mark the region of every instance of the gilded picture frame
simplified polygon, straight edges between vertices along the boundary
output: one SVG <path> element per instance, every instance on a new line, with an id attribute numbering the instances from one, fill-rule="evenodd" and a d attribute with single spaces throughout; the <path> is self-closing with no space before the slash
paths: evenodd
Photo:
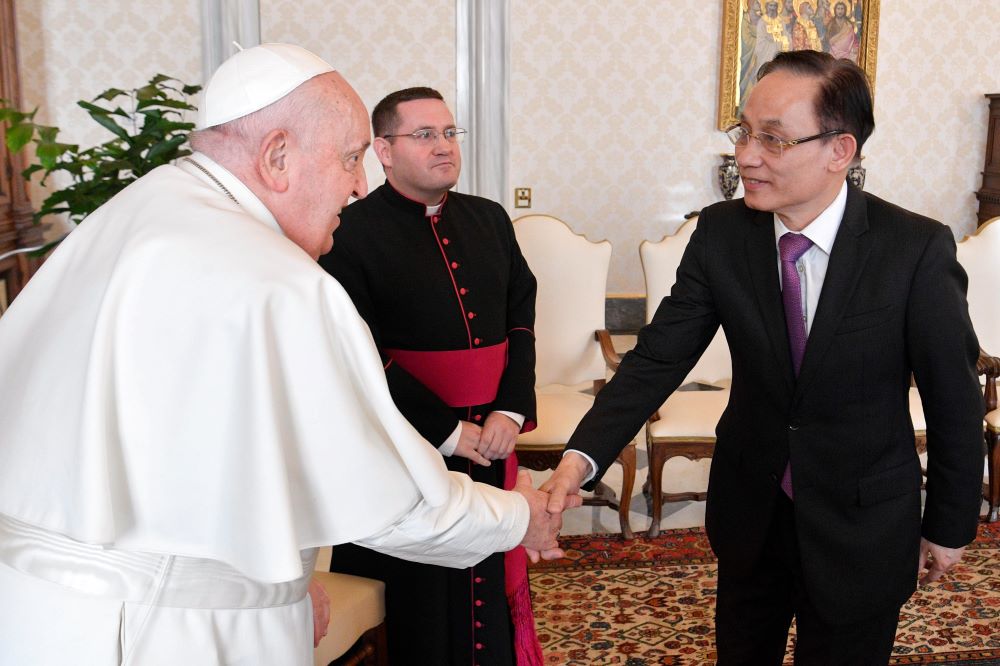
<path id="1" fill-rule="evenodd" d="M 757 69 L 779 51 L 800 48 L 812 48 L 854 60 L 866 72 L 874 94 L 876 65 L 876 54 L 880 0 L 723 0 L 722 44 L 718 114 L 718 129 L 724 130 L 737 122 L 742 105 L 756 80 Z"/>

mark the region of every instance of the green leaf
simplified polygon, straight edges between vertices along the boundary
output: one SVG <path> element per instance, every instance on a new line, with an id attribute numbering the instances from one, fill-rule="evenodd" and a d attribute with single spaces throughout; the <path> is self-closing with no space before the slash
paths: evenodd
<path id="1" fill-rule="evenodd" d="M 125 91 L 120 89 L 114 88 L 109 88 L 94 98 L 93 97 L 94 101 L 103 99 L 104 100 L 110 101 L 120 96 L 129 94 Z"/>
<path id="2" fill-rule="evenodd" d="M 146 155 L 146 160 L 152 162 L 161 156 L 175 149 L 181 145 L 187 140 L 187 136 L 176 136 L 171 139 L 158 143 L 149 150 Z"/>
<path id="3" fill-rule="evenodd" d="M 104 127 L 117 136 L 127 141 L 129 137 L 127 131 L 110 118 L 102 114 L 91 112 L 90 114 L 94 121 Z"/>
<path id="4" fill-rule="evenodd" d="M 8 122 L 12 124 L 21 123 L 28 115 L 24 113 L 10 108 L 0 107 L 0 122 Z"/>
<path id="5" fill-rule="evenodd" d="M 34 124 L 22 124 L 9 127 L 6 132 L 6 144 L 11 153 L 17 153 L 32 140 L 35 128 Z"/>
<path id="6" fill-rule="evenodd" d="M 36 151 L 36 156 L 44 167 L 48 170 L 52 170 L 56 165 L 58 158 L 75 147 L 70 144 L 57 143 L 56 142 L 39 144 Z"/>
<path id="7" fill-rule="evenodd" d="M 183 101 L 170 99 L 141 99 L 136 106 L 137 111 L 153 107 L 161 107 L 173 109 L 194 110 L 194 106 Z"/>
<path id="8" fill-rule="evenodd" d="M 24 180 L 30 180 L 31 176 L 38 171 L 43 170 L 43 167 L 39 164 L 33 164 L 22 170 L 21 174 Z"/>
<path id="9" fill-rule="evenodd" d="M 54 142 L 59 131 L 59 128 L 46 126 L 37 126 L 36 128 L 41 142 L 48 143 Z"/>
<path id="10" fill-rule="evenodd" d="M 135 89 L 136 98 L 139 100 L 145 100 L 154 98 L 158 96 L 159 92 L 155 85 L 148 85 Z"/>
<path id="11" fill-rule="evenodd" d="M 92 113 L 96 113 L 102 115 L 115 115 L 130 118 L 130 114 L 125 111 L 119 106 L 112 110 L 81 100 L 76 103 L 77 104 L 77 105 Z"/>

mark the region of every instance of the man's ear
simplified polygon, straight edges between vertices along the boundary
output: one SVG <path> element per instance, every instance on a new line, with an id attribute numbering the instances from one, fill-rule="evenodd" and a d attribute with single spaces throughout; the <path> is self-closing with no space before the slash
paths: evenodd
<path id="1" fill-rule="evenodd" d="M 261 142 L 257 158 L 258 169 L 261 180 L 270 190 L 281 193 L 287 191 L 289 184 L 289 172 L 291 159 L 288 132 L 282 129 L 276 129 L 268 133 Z"/>
<path id="2" fill-rule="evenodd" d="M 391 144 L 389 140 L 383 137 L 375 137 L 373 144 L 373 151 L 385 169 L 392 168 Z"/>
<path id="3" fill-rule="evenodd" d="M 829 167 L 832 172 L 839 172 L 848 169 L 854 161 L 857 148 L 857 141 L 853 135 L 847 133 L 834 136 L 832 140 L 833 146 L 833 153 Z"/>

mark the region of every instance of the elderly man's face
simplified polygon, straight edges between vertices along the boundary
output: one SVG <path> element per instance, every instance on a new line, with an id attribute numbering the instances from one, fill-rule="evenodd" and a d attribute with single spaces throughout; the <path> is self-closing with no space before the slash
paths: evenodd
<path id="1" fill-rule="evenodd" d="M 753 209 L 775 212 L 790 229 L 800 229 L 814 219 L 825 207 L 843 181 L 843 175 L 828 168 L 834 155 L 833 141 L 817 140 L 785 148 L 780 156 L 768 152 L 753 138 L 744 146 L 736 146 L 736 155 L 745 189 L 745 203 Z M 814 110 L 814 101 L 820 85 L 817 78 L 792 74 L 786 71 L 778 70 L 765 76 L 753 87 L 742 115 L 743 124 L 753 132 L 763 132 L 788 140 L 815 135 L 822 131 Z"/>
<path id="2" fill-rule="evenodd" d="M 376 152 L 386 170 L 389 183 L 404 195 L 428 205 L 434 205 L 440 202 L 445 193 L 457 184 L 461 167 L 461 151 L 458 143 L 448 141 L 442 134 L 445 130 L 456 127 L 453 115 L 443 101 L 436 99 L 419 99 L 400 103 L 396 109 L 398 122 L 393 134 L 402 135 L 391 139 L 377 139 Z M 422 129 L 427 129 L 439 133 L 437 139 L 427 144 L 408 135 Z"/>
<path id="3" fill-rule="evenodd" d="M 286 196 L 288 204 L 277 218 L 285 234 L 315 259 L 332 249 L 334 232 L 340 221 L 339 214 L 352 196 L 363 198 L 367 193 L 367 181 L 362 160 L 371 138 L 367 113 L 359 97 L 339 74 L 333 72 L 322 76 L 325 85 L 320 102 L 319 126 L 298 137 L 301 141 L 295 146 L 297 159 L 296 173 Z"/>

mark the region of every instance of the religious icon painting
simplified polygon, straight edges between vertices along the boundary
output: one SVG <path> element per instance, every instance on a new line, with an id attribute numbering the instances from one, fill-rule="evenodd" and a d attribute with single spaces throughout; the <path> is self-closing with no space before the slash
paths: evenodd
<path id="1" fill-rule="evenodd" d="M 735 123 L 750 91 L 755 83 L 759 68 L 781 51 L 809 49 L 830 53 L 836 57 L 850 59 L 864 70 L 874 90 L 879 9 L 879 0 L 723 0 L 722 52 L 720 64 L 718 127 L 723 130 Z"/>

